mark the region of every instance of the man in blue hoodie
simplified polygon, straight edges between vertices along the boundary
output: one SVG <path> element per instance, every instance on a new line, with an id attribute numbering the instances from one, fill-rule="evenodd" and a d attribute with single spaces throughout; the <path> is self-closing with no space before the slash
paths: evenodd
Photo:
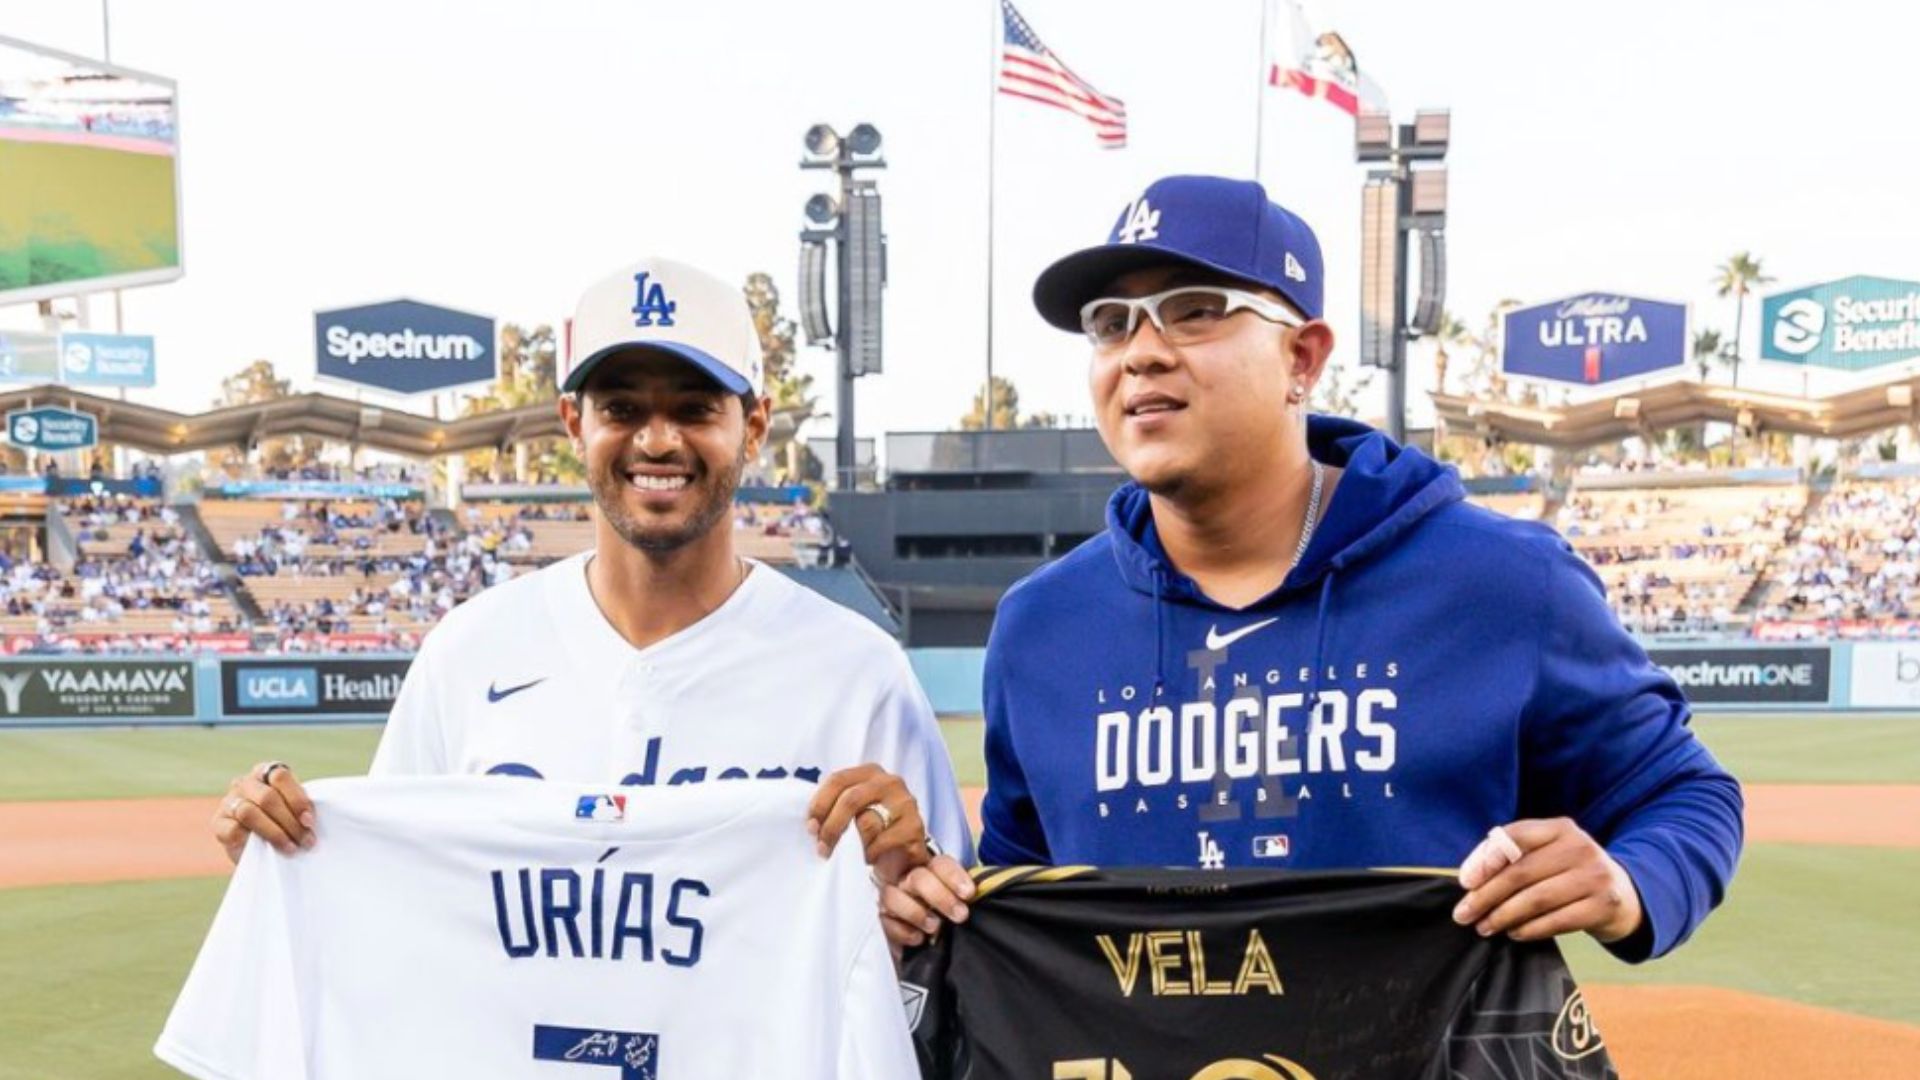
<path id="1" fill-rule="evenodd" d="M 1109 500 L 1106 532 L 1011 588 L 999 606 L 985 667 L 987 793 L 982 810 L 981 862 L 1286 868 L 1465 865 L 1457 921 L 1525 941 L 1585 930 L 1630 962 L 1664 954 L 1687 938 L 1725 894 L 1742 843 L 1741 789 L 1690 732 L 1686 699 L 1611 614 L 1598 579 L 1553 530 L 1468 505 L 1455 471 L 1358 423 L 1304 411 L 1335 344 L 1323 320 L 1322 256 L 1312 229 L 1250 182 L 1172 176 L 1125 207 L 1105 244 L 1061 258 L 1037 279 L 1034 301 L 1048 323 L 1089 337 L 1091 398 L 1104 443 L 1133 479 Z M 972 886 L 956 862 L 941 858 L 884 893 L 891 939 L 914 945 L 944 917 L 964 920 Z"/>

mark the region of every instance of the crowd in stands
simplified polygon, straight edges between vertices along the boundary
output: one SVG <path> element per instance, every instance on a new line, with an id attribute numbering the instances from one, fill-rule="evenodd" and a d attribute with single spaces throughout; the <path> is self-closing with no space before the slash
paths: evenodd
<path id="1" fill-rule="evenodd" d="M 513 531 L 479 526 L 456 536 L 418 503 L 383 499 L 372 503 L 342 504 L 319 500 L 283 502 L 280 521 L 231 543 L 231 555 L 242 577 L 325 578 L 355 576 L 360 580 L 344 595 L 298 600 L 276 599 L 262 605 L 269 622 L 283 634 L 395 633 L 403 625 L 429 624 L 475 593 L 514 576 L 506 555 L 530 543 L 531 535 L 523 526 Z M 416 538 L 405 552 L 381 550 L 383 535 Z"/>
<path id="2" fill-rule="evenodd" d="M 241 538 L 232 544 L 230 553 L 241 576 L 275 575 L 285 570 L 296 573 L 340 573 L 341 567 L 371 558 L 377 550 L 381 534 L 402 534 L 432 538 L 444 530 L 421 504 L 385 498 L 369 504 L 348 504 L 347 508 L 325 500 L 286 501 L 281 504 L 280 523 L 262 527 L 254 536 Z M 310 546 L 336 549 L 327 555 L 309 555 Z M 347 549 L 353 554 L 340 554 L 337 549 Z"/>
<path id="3" fill-rule="evenodd" d="M 744 503 L 736 504 L 734 511 L 734 522 L 736 529 L 772 537 L 790 537 L 806 539 L 825 539 L 829 534 L 824 517 L 802 500 L 788 506 Z"/>
<path id="4" fill-rule="evenodd" d="M 270 579 L 288 588 L 252 588 L 266 619 L 251 627 L 235 613 L 219 565 L 199 550 L 177 510 L 156 500 L 106 495 L 53 502 L 79 546 L 75 562 L 64 570 L 19 546 L 0 545 L 0 608 L 16 637 L 31 631 L 52 646 L 92 652 L 116 634 L 121 648 L 180 648 L 198 635 L 246 635 L 271 628 L 284 651 L 409 647 L 452 607 L 565 551 L 582 535 L 555 524 L 591 521 L 591 504 L 580 502 L 470 504 L 457 514 L 429 510 L 420 500 L 345 498 L 256 503 L 238 540 L 224 532 L 225 556 L 243 583 Z M 1793 637 L 1798 626 L 1833 634 L 1920 631 L 1920 479 L 1842 481 L 1810 503 L 1805 485 L 1580 486 L 1556 504 L 1540 493 L 1498 495 L 1545 517 L 1599 573 L 1621 622 L 1642 633 L 1743 631 L 1749 624 L 1771 637 Z M 800 500 L 790 504 L 739 504 L 732 516 L 746 554 L 760 542 L 807 566 L 841 561 L 848 546 L 822 514 Z M 412 481 L 410 469 L 385 467 L 348 473 L 326 467 L 285 472 L 288 480 Z M 126 620 L 130 612 L 165 612 L 162 620 Z M 316 589 L 291 584 L 334 581 Z M 1631 461 L 1613 472 L 1638 471 Z"/>
<path id="5" fill-rule="evenodd" d="M 336 463 L 320 463 L 316 462 L 296 467 L 264 468 L 259 470 L 258 478 L 265 480 L 317 482 L 352 482 L 410 484 L 422 480 L 421 471 L 414 466 L 405 464 L 384 464 L 345 468 Z"/>
<path id="6" fill-rule="evenodd" d="M 360 580 L 343 599 L 324 597 L 296 603 L 282 600 L 267 605 L 264 610 L 275 627 L 287 634 L 392 633 L 401 625 L 428 625 L 483 589 L 505 582 L 517 574 L 513 565 L 504 557 L 486 549 L 483 534 L 470 533 L 458 538 L 428 538 L 420 551 L 403 556 L 304 559 L 290 570 L 300 576 L 335 577 L 357 574 Z"/>
<path id="7" fill-rule="evenodd" d="M 1782 488 L 1738 488 L 1610 489 L 1569 495 L 1555 516 L 1555 525 L 1607 583 L 1609 600 L 1624 626 L 1642 633 L 1705 632 L 1737 625 L 1736 614 L 1754 583 L 1767 568 L 1804 510 L 1805 488 L 1794 486 Z"/>
<path id="8" fill-rule="evenodd" d="M 1649 528 L 1650 520 L 1685 506 L 1682 493 L 1632 492 L 1621 502 L 1605 505 L 1589 495 L 1570 495 L 1555 517 L 1561 534 L 1570 538 L 1644 532 Z M 1754 509 L 1738 511 L 1719 524 L 1703 516 L 1696 525 L 1701 544 L 1683 542 L 1673 545 L 1677 552 L 1673 557 L 1691 557 L 1693 548 L 1726 548 L 1730 545 L 1712 541 L 1747 537 L 1754 533 L 1783 534 L 1795 524 L 1801 511 L 1801 501 L 1787 498 L 1764 497 Z M 1716 551 L 1708 557 L 1721 557 Z"/>
<path id="9" fill-rule="evenodd" d="M 26 473 L 35 474 L 48 478 L 57 478 L 63 475 L 58 456 L 54 454 L 42 454 L 27 461 Z M 150 459 L 132 465 L 120 479 L 133 480 L 159 480 L 164 478 L 164 471 L 158 460 Z M 96 457 L 88 465 L 85 471 L 90 480 L 102 480 L 113 478 L 108 464 L 104 458 Z M 4 455 L 0 455 L 0 476 L 9 475 L 13 468 Z"/>
<path id="10" fill-rule="evenodd" d="M 1769 620 L 1859 621 L 1912 618 L 1920 614 L 1920 479 L 1899 482 L 1846 482 L 1831 491 L 1784 554 L 1773 575 L 1777 587 L 1762 609 Z"/>
<path id="11" fill-rule="evenodd" d="M 91 532 L 104 539 L 106 529 L 121 524 L 157 523 L 169 530 L 177 529 L 180 519 L 175 509 L 158 501 L 111 495 L 107 496 L 90 496 L 56 502 L 54 506 L 59 510 L 70 526 L 82 533 Z"/>
<path id="12" fill-rule="evenodd" d="M 130 611 L 171 611 L 170 628 L 176 634 L 234 632 L 232 616 L 216 614 L 213 601 L 227 592 L 214 563 L 208 561 L 180 527 L 177 511 L 154 502 L 111 496 L 53 504 L 69 520 L 81 550 L 77 559 L 64 571 L 44 560 L 34 560 L 15 548 L 0 553 L 0 611 L 10 618 L 33 618 L 36 634 L 47 635 L 69 631 L 113 632 Z M 114 532 L 129 525 L 131 532 Z"/>

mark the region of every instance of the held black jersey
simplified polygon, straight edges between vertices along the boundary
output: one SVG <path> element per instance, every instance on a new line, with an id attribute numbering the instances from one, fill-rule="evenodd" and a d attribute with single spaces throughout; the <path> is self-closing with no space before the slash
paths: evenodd
<path id="1" fill-rule="evenodd" d="M 1483 939 L 1450 919 L 1461 892 L 1456 879 L 1436 872 L 1287 872 L 1013 867 L 975 870 L 979 889 L 967 923 L 945 928 L 934 944 L 906 956 L 902 986 L 925 1080 L 1613 1080 L 1617 1075 L 1556 944 Z"/>

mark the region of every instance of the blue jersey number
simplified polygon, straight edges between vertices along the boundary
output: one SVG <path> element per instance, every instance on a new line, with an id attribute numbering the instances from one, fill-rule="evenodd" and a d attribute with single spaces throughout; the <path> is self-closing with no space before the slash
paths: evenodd
<path id="1" fill-rule="evenodd" d="M 536 1060 L 611 1067 L 619 1070 L 620 1080 L 658 1080 L 659 1040 L 657 1034 L 535 1025 L 533 1055 Z"/>

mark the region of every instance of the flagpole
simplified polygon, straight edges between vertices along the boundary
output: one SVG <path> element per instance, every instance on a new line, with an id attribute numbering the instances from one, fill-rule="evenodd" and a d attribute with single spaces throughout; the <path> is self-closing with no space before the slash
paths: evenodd
<path id="1" fill-rule="evenodd" d="M 1268 15 L 1272 0 L 1259 0 L 1260 8 L 1259 56 L 1260 60 L 1256 92 L 1256 139 L 1253 178 L 1256 182 L 1260 181 L 1263 154 L 1264 124 L 1264 106 L 1269 66 L 1268 49 Z"/>
<path id="2" fill-rule="evenodd" d="M 1003 15 L 999 0 L 992 0 L 989 96 L 989 144 L 987 160 L 986 299 L 986 382 L 983 399 L 985 404 L 983 430 L 994 430 L 994 312 L 995 302 L 994 285 L 995 193 L 997 134 L 997 101 Z"/>

